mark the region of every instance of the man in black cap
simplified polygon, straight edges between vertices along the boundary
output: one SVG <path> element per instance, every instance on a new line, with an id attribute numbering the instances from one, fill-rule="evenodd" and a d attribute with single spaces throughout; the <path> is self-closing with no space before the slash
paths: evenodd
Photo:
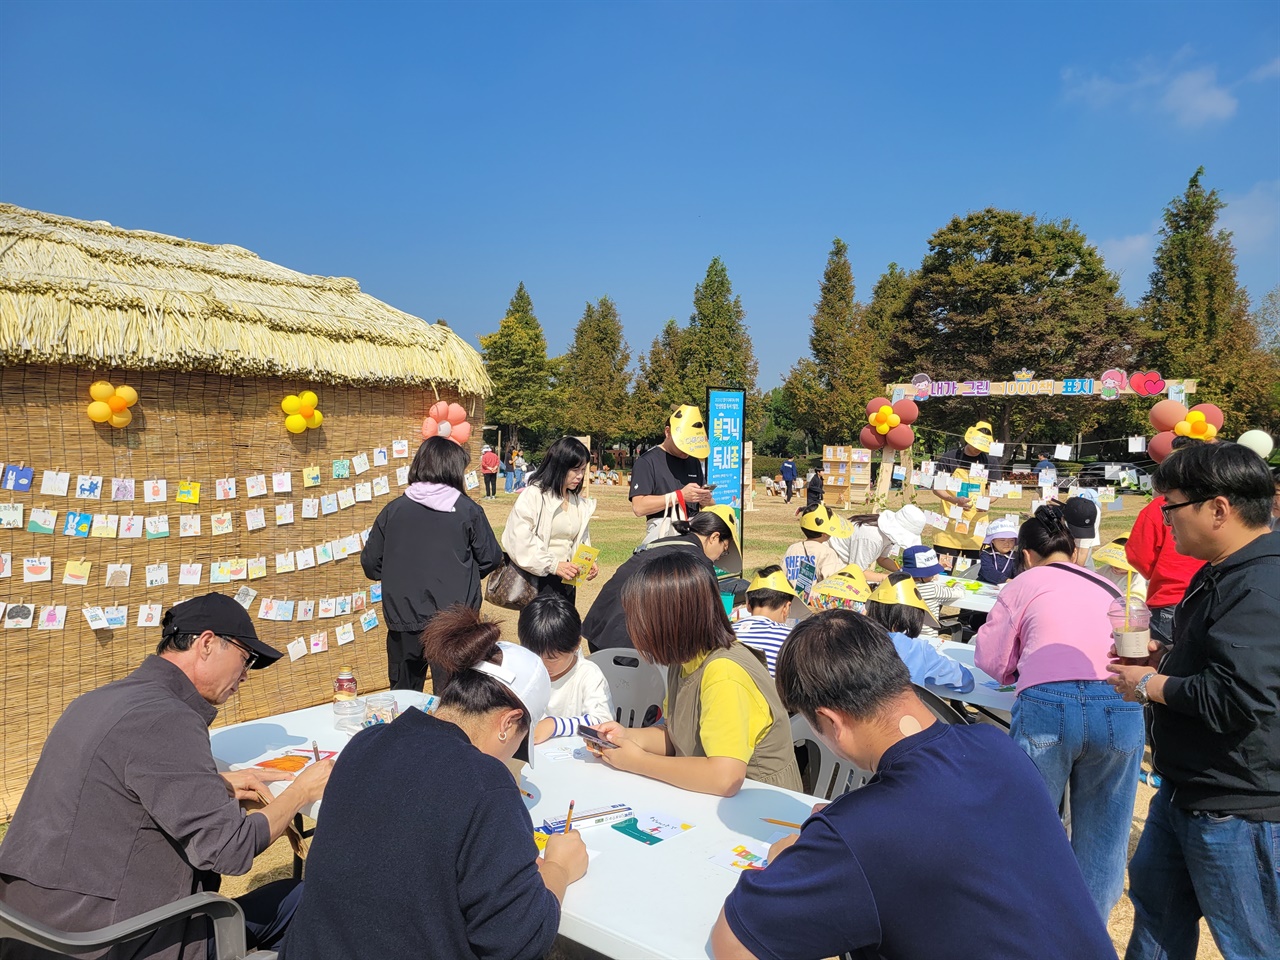
<path id="1" fill-rule="evenodd" d="M 67 708 L 50 733 L 0 850 L 0 899 L 25 915 L 66 931 L 88 931 L 121 921 L 203 890 L 217 890 L 221 874 L 245 874 L 255 857 L 282 834 L 297 812 L 320 798 L 333 763 L 326 759 L 296 776 L 258 769 L 219 774 L 212 754 L 207 726 L 250 671 L 272 665 L 282 654 L 258 639 L 250 615 L 231 597 L 213 592 L 178 604 L 166 612 L 159 647 L 131 675 L 78 697 Z M 300 894 L 295 881 L 285 880 L 263 886 L 241 898 L 250 946 L 270 946 L 282 935 Z M 111 959 L 205 960 L 210 926 L 204 917 L 176 923 L 110 954 Z M 275 800 L 247 815 L 237 802 L 270 795 L 266 780 L 293 779 Z M 0 947 L 4 959 L 53 957 L 33 947 L 7 942 Z"/>
<path id="2" fill-rule="evenodd" d="M 1076 544 L 1076 550 L 1073 559 L 1075 563 L 1082 566 L 1086 564 L 1092 548 L 1098 545 L 1098 528 L 1099 508 L 1097 503 L 1085 496 L 1072 496 L 1064 503 L 1063 516 L 1068 529 Z"/>

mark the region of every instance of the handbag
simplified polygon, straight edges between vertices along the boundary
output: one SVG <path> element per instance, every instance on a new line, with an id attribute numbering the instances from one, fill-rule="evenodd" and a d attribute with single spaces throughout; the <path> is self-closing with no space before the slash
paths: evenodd
<path id="1" fill-rule="evenodd" d="M 537 596 L 538 590 L 531 574 L 521 568 L 504 552 L 502 564 L 486 579 L 485 602 L 510 610 L 521 610 Z"/>
<path id="2" fill-rule="evenodd" d="M 676 493 L 672 492 L 665 495 L 665 507 L 663 515 L 652 519 L 648 521 L 646 532 L 642 540 L 632 553 L 638 553 L 646 549 L 653 541 L 678 535 L 678 531 L 675 526 L 676 521 L 688 521 L 688 515 L 684 507 L 680 504 Z"/>

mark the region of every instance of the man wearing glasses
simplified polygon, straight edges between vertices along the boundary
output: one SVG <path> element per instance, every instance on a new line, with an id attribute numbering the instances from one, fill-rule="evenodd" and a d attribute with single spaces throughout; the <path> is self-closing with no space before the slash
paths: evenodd
<path id="1" fill-rule="evenodd" d="M 1280 691 L 1280 533 L 1270 532 L 1272 477 L 1264 461 L 1248 448 L 1232 443 L 1196 443 L 1172 453 L 1155 472 L 1154 487 L 1167 499 L 1160 509 L 1179 552 L 1205 561 L 1173 614 L 1173 647 L 1152 643 L 1153 656 L 1146 662 L 1125 661 L 1111 664 L 1112 684 L 1127 699 L 1151 705 L 1153 764 L 1163 779 L 1128 871 L 1135 918 L 1125 960 L 1194 958 L 1197 950 L 1199 918 L 1203 915 L 1224 958 L 1280 957 Z"/>
<path id="2" fill-rule="evenodd" d="M 298 811 L 320 798 L 333 763 L 326 759 L 297 775 L 263 770 L 218 773 L 207 728 L 250 671 L 272 665 L 282 654 L 259 639 L 249 615 L 232 597 L 211 593 L 177 604 L 165 613 L 158 650 L 128 676 L 76 698 L 52 729 L 0 849 L 0 900 L 32 918 L 67 931 L 88 931 L 126 920 L 199 891 L 217 889 L 221 874 L 247 874 L 256 856 L 280 836 Z M 300 893 L 295 881 L 284 880 L 262 886 L 241 898 L 250 946 L 271 946 L 283 933 Z M 206 918 L 169 926 L 112 954 L 110 958 L 163 958 L 167 960 L 205 960 L 209 933 Z M 267 780 L 293 779 L 278 797 L 247 815 L 238 802 L 271 796 Z M 5 959 L 50 956 L 32 947 L 7 942 L 0 950 Z"/>

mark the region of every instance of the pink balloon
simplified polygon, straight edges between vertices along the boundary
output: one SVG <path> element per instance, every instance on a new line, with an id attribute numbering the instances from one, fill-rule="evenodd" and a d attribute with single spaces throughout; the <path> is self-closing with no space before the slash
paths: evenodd
<path id="1" fill-rule="evenodd" d="M 448 420 L 449 404 L 445 401 L 438 401 L 429 409 L 429 417 L 439 422 Z"/>
<path id="2" fill-rule="evenodd" d="M 1180 420 L 1185 420 L 1188 410 L 1183 404 L 1173 400 L 1166 399 L 1158 402 L 1152 407 L 1149 413 L 1150 422 L 1159 431 L 1171 431 Z"/>
<path id="3" fill-rule="evenodd" d="M 1159 433 L 1149 442 L 1147 451 L 1152 460 L 1158 464 L 1164 461 L 1173 450 L 1172 444 L 1176 436 L 1172 431 L 1166 430 Z"/>
<path id="4" fill-rule="evenodd" d="M 902 399 L 892 405 L 893 412 L 899 416 L 902 424 L 910 425 L 916 421 L 919 415 L 919 407 L 913 400 L 907 399 Z"/>
<path id="5" fill-rule="evenodd" d="M 459 424 L 465 421 L 467 417 L 466 409 L 457 403 L 450 403 L 448 406 L 448 414 L 447 419 L 455 424 Z"/>
<path id="6" fill-rule="evenodd" d="M 437 436 L 439 431 L 439 424 L 436 418 L 432 416 L 429 416 L 423 420 L 422 431 L 422 436 L 426 439 Z"/>
<path id="7" fill-rule="evenodd" d="M 881 406 L 891 406 L 889 399 L 882 397 L 876 397 L 869 402 L 866 407 L 866 412 L 869 417 L 879 411 Z"/>
<path id="8" fill-rule="evenodd" d="M 1209 403 L 1202 403 L 1192 407 L 1190 412 L 1194 412 L 1198 411 L 1204 415 L 1206 421 L 1214 426 L 1217 430 L 1221 430 L 1223 426 L 1224 415 L 1220 408 L 1213 404 Z"/>
<path id="9" fill-rule="evenodd" d="M 876 450 L 880 449 L 884 446 L 886 441 L 884 436 L 877 433 L 874 427 L 869 425 L 863 427 L 860 434 L 860 442 L 863 447 L 872 450 Z"/>
<path id="10" fill-rule="evenodd" d="M 905 424 L 900 424 L 890 429 L 885 438 L 886 445 L 895 450 L 904 450 L 914 442 L 914 432 L 911 427 Z"/>
<path id="11" fill-rule="evenodd" d="M 461 446 L 466 443 L 470 435 L 471 426 L 468 422 L 463 422 L 454 426 L 451 433 L 450 438 Z"/>

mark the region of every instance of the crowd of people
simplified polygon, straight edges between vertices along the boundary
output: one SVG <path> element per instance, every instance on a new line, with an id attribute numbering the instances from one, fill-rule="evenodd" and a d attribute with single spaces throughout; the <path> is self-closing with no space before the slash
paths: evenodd
<path id="1" fill-rule="evenodd" d="M 273 797 L 270 770 L 218 773 L 206 728 L 248 674 L 280 659 L 234 599 L 210 593 L 169 609 L 158 648 L 131 675 L 75 699 L 52 731 L 0 851 L 0 901 L 51 926 L 83 930 L 114 923 L 244 873 L 300 810 L 324 796 L 304 882 L 278 880 L 240 898 L 250 944 L 278 949 L 282 958 L 541 957 L 553 946 L 565 891 L 589 869 L 578 831 L 550 835 L 540 856 L 509 761 L 535 762 L 533 744 L 592 728 L 613 747 L 593 750 L 606 765 L 690 791 L 731 798 L 747 780 L 803 790 L 790 719 L 799 714 L 837 757 L 875 774 L 868 783 L 816 808 L 797 833 L 773 846 L 767 869 L 744 873 L 718 915 L 705 918 L 714 957 L 1115 957 L 1105 924 L 1128 879 L 1135 918 L 1125 960 L 1194 957 L 1202 917 L 1225 958 L 1280 957 L 1280 533 L 1280 483 L 1259 456 L 1231 442 L 1182 444 L 1154 473 L 1157 495 L 1124 545 L 1155 612 L 1148 657 L 1117 657 L 1108 613 L 1124 593 L 1089 566 L 1081 544 L 1097 538 L 1097 504 L 1047 504 L 1019 523 L 999 518 L 975 535 L 991 427 L 979 423 L 944 460 L 976 486 L 950 498 L 965 526 L 926 545 L 919 507 L 844 519 L 815 497 L 799 511 L 800 540 L 744 581 L 738 519 L 705 482 L 706 430 L 697 407 L 674 410 L 661 443 L 636 460 L 628 492 L 634 516 L 645 521 L 637 549 L 603 584 L 584 618 L 572 582 L 597 576 L 572 560 L 589 539 L 594 502 L 581 495 L 591 456 L 571 437 L 556 440 L 514 504 L 500 540 L 465 488 L 466 451 L 443 437 L 422 443 L 404 493 L 382 509 L 360 558 L 368 578 L 382 580 L 390 686 L 422 691 L 428 671 L 440 704 L 356 733 L 337 762 L 315 762 Z M 957 597 L 941 555 L 970 558 L 981 581 L 1002 587 L 989 616 L 972 621 L 975 666 L 1016 691 L 1011 728 L 941 722 L 915 689 L 962 695 L 974 690 L 975 674 L 939 648 L 942 609 Z M 610 683 L 580 647 L 628 648 L 666 671 L 663 707 L 632 728 L 616 722 Z M 482 580 L 507 564 L 531 585 L 511 644 L 480 613 Z M 211 947 L 206 920 L 170 925 L 110 956 L 202 960 Z M 1162 780 L 1133 858 L 1127 852 L 1140 766 L 1147 742 Z M 496 454 L 481 452 L 486 496 L 496 496 Z M 5 942 L 0 957 L 46 957 L 39 950 Z"/>

